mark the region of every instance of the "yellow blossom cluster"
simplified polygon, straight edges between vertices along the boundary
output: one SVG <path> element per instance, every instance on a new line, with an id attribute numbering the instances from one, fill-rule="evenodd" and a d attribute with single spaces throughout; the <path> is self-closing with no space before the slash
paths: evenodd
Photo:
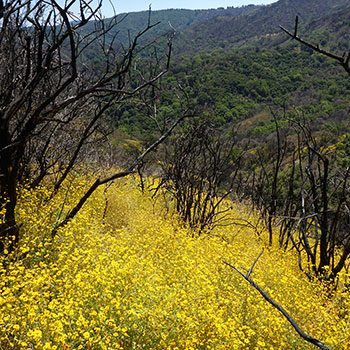
<path id="1" fill-rule="evenodd" d="M 265 247 L 264 232 L 258 236 L 253 224 L 243 225 L 247 222 L 259 224 L 244 205 L 233 205 L 230 216 L 234 225 L 218 227 L 209 233 L 194 237 L 188 229 L 180 225 L 175 216 L 166 216 L 160 200 L 155 202 L 149 193 L 141 193 L 134 178 L 123 179 L 109 187 L 108 192 L 97 191 L 72 222 L 60 230 L 53 239 L 50 234 L 55 226 L 78 200 L 89 182 L 83 179 L 71 180 L 49 201 L 50 193 L 45 186 L 31 191 L 22 189 L 18 209 L 22 237 L 18 253 L 2 268 L 0 284 L 0 349 L 167 349 L 171 350 L 218 349 L 313 349 L 300 338 L 285 319 L 269 304 L 241 277 L 222 261 L 228 261 L 243 270 L 249 268 L 264 246 L 266 250 L 258 262 L 251 277 L 292 315 L 303 330 L 337 350 L 350 349 L 350 297 L 345 287 L 348 276 L 341 274 L 337 291 L 331 295 L 329 289 L 318 282 L 311 283 L 297 268 L 297 257 L 290 253 L 283 253 L 276 248 Z"/>

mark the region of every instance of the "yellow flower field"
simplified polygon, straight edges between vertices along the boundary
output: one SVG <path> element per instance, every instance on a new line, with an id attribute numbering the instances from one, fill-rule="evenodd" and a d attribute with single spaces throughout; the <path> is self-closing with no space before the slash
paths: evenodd
<path id="1" fill-rule="evenodd" d="M 141 194 L 133 177 L 114 183 L 105 194 L 102 189 L 93 196 L 74 220 L 59 232 L 55 239 L 50 238 L 50 231 L 78 199 L 87 183 L 81 179 L 67 185 L 50 201 L 46 201 L 50 193 L 43 187 L 32 191 L 22 190 L 18 213 L 23 235 L 17 259 L 10 264 L 7 272 L 3 271 L 0 284 L 0 349 L 189 349 L 313 349 L 310 345 L 300 338 L 285 319 L 270 305 L 240 276 L 222 261 L 226 260 L 241 269 L 248 269 L 264 246 L 266 250 L 259 260 L 251 277 L 292 315 L 304 331 L 337 350 L 350 348 L 350 296 L 342 287 L 347 276 L 341 274 L 337 294 L 328 298 L 326 288 L 319 283 L 310 283 L 297 267 L 297 257 L 290 253 L 282 253 L 278 249 L 265 247 L 263 236 L 259 238 L 253 228 L 236 225 L 215 228 L 211 233 L 195 237 L 173 217 L 167 216 L 160 199 L 155 203 L 149 193 Z M 237 222 L 240 218 L 254 222 L 255 218 L 250 216 L 244 205 L 234 205 L 230 215 Z"/>

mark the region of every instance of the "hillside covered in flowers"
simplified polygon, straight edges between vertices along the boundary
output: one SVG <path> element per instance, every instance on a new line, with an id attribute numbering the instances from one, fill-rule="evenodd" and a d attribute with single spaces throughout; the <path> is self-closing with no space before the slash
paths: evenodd
<path id="1" fill-rule="evenodd" d="M 252 278 L 273 298 L 289 312 L 303 330 L 336 350 L 349 349 L 350 297 L 345 288 L 348 276 L 344 272 L 340 275 L 336 292 L 332 292 L 325 283 L 309 282 L 297 266 L 297 256 L 292 252 L 283 252 L 276 247 L 268 247 L 266 230 L 243 204 L 230 203 L 229 225 L 218 226 L 208 233 L 199 235 L 182 225 L 166 206 L 163 195 L 152 198 L 152 192 L 140 190 L 137 180 L 129 177 L 116 182 L 108 188 L 98 190 L 71 223 L 59 230 L 53 239 L 50 234 L 54 225 L 77 200 L 88 183 L 86 179 L 69 179 L 52 200 L 48 201 L 51 192 L 43 186 L 31 191 L 21 188 L 18 209 L 18 214 L 22 235 L 18 250 L 4 262 L 0 287 L 0 349 L 189 349 L 312 349 L 308 343 L 304 342 L 279 312 L 270 305 L 238 274 L 222 261 L 228 261 L 242 270 L 249 268 L 263 248 L 265 249 L 252 274 Z"/>

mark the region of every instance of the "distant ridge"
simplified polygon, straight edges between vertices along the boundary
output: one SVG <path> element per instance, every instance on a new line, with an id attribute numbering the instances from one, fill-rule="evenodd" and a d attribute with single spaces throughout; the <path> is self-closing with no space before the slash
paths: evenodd
<path id="1" fill-rule="evenodd" d="M 279 2 L 264 6 L 254 7 L 251 11 L 234 17 L 224 13 L 220 16 L 209 18 L 208 20 L 199 22 L 184 30 L 180 38 L 178 38 L 179 45 L 185 51 L 194 46 L 206 49 L 239 45 L 244 45 L 251 41 L 258 41 L 261 46 L 260 38 L 269 35 L 276 35 L 282 34 L 279 29 L 279 24 L 290 28 L 294 27 L 295 16 L 298 15 L 301 23 L 300 28 L 306 27 L 312 22 L 322 21 L 323 17 L 331 18 L 335 14 L 338 16 L 350 9 L 350 1 L 344 0 L 280 0 Z"/>
<path id="2" fill-rule="evenodd" d="M 249 6 L 237 7 L 230 7 L 226 9 L 191 10 L 185 9 L 169 9 L 165 10 L 151 11 L 151 23 L 160 23 L 149 32 L 145 34 L 141 39 L 145 41 L 162 36 L 166 36 L 168 32 L 172 32 L 174 27 L 177 31 L 182 31 L 198 23 L 205 22 L 213 18 L 224 15 L 231 18 L 248 13 L 259 7 L 254 5 L 247 5 Z M 116 28 L 118 32 L 117 40 L 123 45 L 127 45 L 129 43 L 129 39 L 134 37 L 147 26 L 149 15 L 149 11 L 142 11 L 136 12 L 118 14 L 117 17 L 118 24 Z M 91 22 L 86 29 L 87 31 L 92 30 L 94 24 Z M 116 31 L 112 31 L 109 35 L 113 36 Z M 105 20 L 110 22 L 110 18 Z"/>

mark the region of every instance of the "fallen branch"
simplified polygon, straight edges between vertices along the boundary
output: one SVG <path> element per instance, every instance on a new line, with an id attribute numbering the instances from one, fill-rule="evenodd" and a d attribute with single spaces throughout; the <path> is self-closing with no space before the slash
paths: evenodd
<path id="1" fill-rule="evenodd" d="M 333 350 L 318 340 L 310 336 L 303 332 L 294 320 L 283 307 L 282 307 L 271 298 L 259 285 L 250 278 L 250 276 L 253 271 L 255 265 L 263 253 L 264 249 L 256 259 L 246 274 L 243 273 L 237 268 L 231 264 L 223 260 L 224 263 L 232 268 L 236 271 L 256 289 L 264 298 L 268 302 L 278 310 L 282 313 L 282 314 L 288 321 L 293 327 L 300 336 L 306 341 L 314 345 L 323 350 Z"/>

